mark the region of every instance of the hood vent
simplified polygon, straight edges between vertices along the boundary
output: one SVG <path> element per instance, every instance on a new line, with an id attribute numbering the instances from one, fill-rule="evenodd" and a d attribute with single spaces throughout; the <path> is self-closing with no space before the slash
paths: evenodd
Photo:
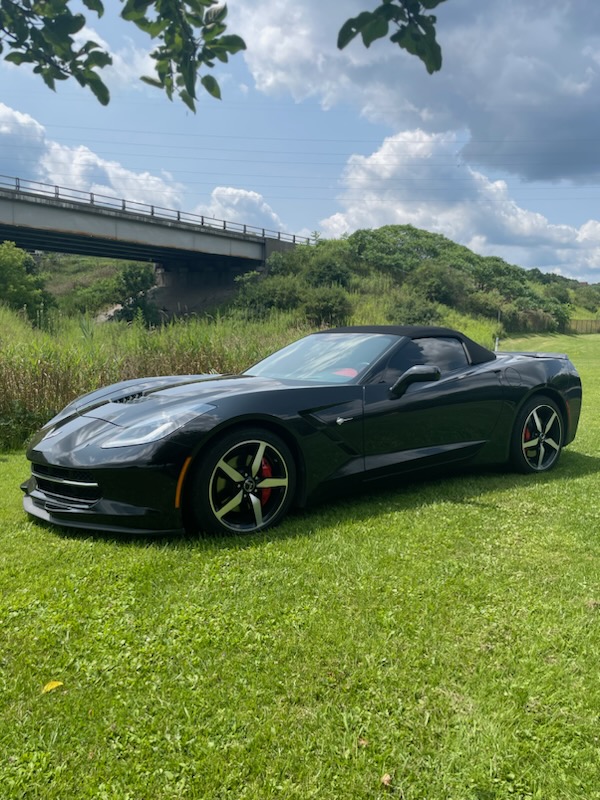
<path id="1" fill-rule="evenodd" d="M 122 397 L 113 399 L 109 402 L 123 404 L 138 403 L 142 401 L 147 399 L 147 398 L 142 391 L 127 395 Z"/>

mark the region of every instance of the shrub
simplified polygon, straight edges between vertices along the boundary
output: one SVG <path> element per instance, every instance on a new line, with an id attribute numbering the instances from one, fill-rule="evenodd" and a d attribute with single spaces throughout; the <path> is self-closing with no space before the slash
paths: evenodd
<path id="1" fill-rule="evenodd" d="M 147 327 L 159 324 L 161 320 L 159 308 L 151 301 L 149 293 L 155 284 L 155 273 L 154 268 L 151 264 L 137 263 L 129 263 L 116 279 L 117 301 L 122 307 L 114 314 L 117 319 L 130 322 L 136 319 L 142 319 Z"/>
<path id="2" fill-rule="evenodd" d="M 50 294 L 45 290 L 45 283 L 42 277 L 36 273 L 35 263 L 25 251 L 17 247 L 13 242 L 5 241 L 0 246 L 0 298 L 3 303 L 15 310 L 24 310 L 30 321 L 39 327 L 43 327 L 48 309 L 54 305 L 54 301 Z"/>
<path id="3" fill-rule="evenodd" d="M 342 263 L 334 261 L 327 261 L 319 263 L 319 262 L 311 264 L 306 271 L 306 280 L 312 286 L 317 287 L 334 286 L 346 287 L 350 284 L 351 274 L 350 269 Z"/>
<path id="4" fill-rule="evenodd" d="M 264 278 L 257 272 L 250 272 L 236 279 L 240 287 L 238 294 L 234 303 L 234 307 L 243 310 L 249 319 L 262 319 L 273 309 L 281 311 L 292 310 L 300 306 L 304 298 L 305 293 L 299 280 L 293 276 L 276 275 Z"/>
<path id="5" fill-rule="evenodd" d="M 331 287 L 327 288 L 315 289 L 308 292 L 303 306 L 303 310 L 307 320 L 310 324 L 318 326 L 335 326 L 344 324 L 352 314 L 352 303 L 347 293 L 339 287 Z"/>
<path id="6" fill-rule="evenodd" d="M 392 324 L 399 325 L 434 325 L 440 322 L 441 316 L 439 306 L 415 292 L 403 292 L 392 305 L 391 309 L 388 314 L 388 319 Z"/>
<path id="7" fill-rule="evenodd" d="M 410 275 L 407 281 L 407 287 L 409 287 L 429 301 L 459 308 L 463 305 L 464 299 L 473 286 L 473 282 L 468 275 L 452 266 L 445 264 L 425 262 Z"/>
<path id="8" fill-rule="evenodd" d="M 487 291 L 480 290 L 470 293 L 463 304 L 465 311 L 472 314 L 492 318 L 497 318 L 499 313 L 506 301 L 497 289 Z"/>

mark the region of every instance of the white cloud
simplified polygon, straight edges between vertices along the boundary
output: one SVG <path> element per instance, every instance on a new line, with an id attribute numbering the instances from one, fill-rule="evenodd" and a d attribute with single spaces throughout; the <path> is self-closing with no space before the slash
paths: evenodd
<path id="1" fill-rule="evenodd" d="M 174 181 L 169 174 L 155 175 L 147 171 L 137 172 L 124 168 L 119 162 L 103 159 L 84 146 L 69 147 L 53 142 L 49 142 L 39 164 L 40 171 L 47 182 L 106 196 L 120 198 L 170 209 L 180 208 L 184 188 Z"/>
<path id="2" fill-rule="evenodd" d="M 258 88 L 265 93 L 290 92 L 297 101 L 323 91 L 322 83 L 314 81 L 315 75 L 327 73 L 326 63 L 331 60 L 331 49 L 322 32 L 324 27 L 318 22 L 331 15 L 329 7 L 322 3 L 318 17 L 314 17 L 315 5 L 312 1 L 300 4 L 284 0 L 267 0 L 267 3 L 241 3 L 231 9 L 231 28 L 242 33 L 248 46 L 245 57 Z"/>
<path id="3" fill-rule="evenodd" d="M 30 165 L 37 163 L 45 149 L 45 129 L 28 114 L 24 114 L 0 103 L 0 173 L 10 176 L 23 177 L 31 174 Z"/>
<path id="4" fill-rule="evenodd" d="M 270 230 L 282 230 L 284 227 L 280 219 L 271 207 L 259 193 L 238 188 L 219 186 L 212 191 L 210 203 L 203 205 L 198 205 L 194 213 L 216 219 L 237 222 L 258 228 L 264 228 Z"/>
<path id="5" fill-rule="evenodd" d="M 441 72 L 429 77 L 420 61 L 383 40 L 366 49 L 358 39 L 340 53 L 335 47 L 337 32 L 344 19 L 365 8 L 364 0 L 325 5 L 319 0 L 248 0 L 231 18 L 249 44 L 245 57 L 258 89 L 268 95 L 290 93 L 297 101 L 315 97 L 324 108 L 352 104 L 362 116 L 397 130 L 371 156 L 352 156 L 341 177 L 340 210 L 321 222 L 325 234 L 336 235 L 362 227 L 407 223 L 442 233 L 483 253 L 498 254 L 512 261 L 595 280 L 600 279 L 600 224 L 593 219 L 580 226 L 552 223 L 544 214 L 528 209 L 511 197 L 510 179 L 517 177 L 525 188 L 532 183 L 558 199 L 554 190 L 600 183 L 600 114 L 600 4 L 595 0 L 579 0 L 575 3 L 549 3 L 545 0 L 489 0 L 475 5 L 472 0 L 450 0 L 436 8 L 438 36 L 445 60 Z"/>
<path id="6" fill-rule="evenodd" d="M 461 164 L 459 159 L 460 139 L 452 134 L 428 134 L 421 129 L 388 137 L 377 151 L 368 156 L 351 156 L 342 179 L 343 188 L 339 198 L 343 210 L 321 221 L 323 233 L 336 237 L 360 228 L 374 228 L 388 224 L 408 224 L 442 234 L 485 255 L 499 255 L 511 262 L 530 267 L 534 266 L 592 280 L 600 278 L 600 222 L 591 221 L 580 227 L 552 224 L 541 214 L 522 208 L 511 198 L 507 184 L 501 180 L 492 181 L 481 173 Z"/>
<path id="7" fill-rule="evenodd" d="M 583 183 L 600 179 L 600 151 L 595 144 L 600 136 L 600 116 L 597 111 L 600 94 L 600 4 L 595 0 L 548 4 L 547 0 L 487 0 L 474 10 L 473 0 L 451 0 L 437 8 L 439 38 L 445 60 L 441 72 L 429 77 L 420 61 L 386 41 L 377 41 L 367 50 L 358 39 L 340 53 L 335 46 L 338 28 L 345 19 L 365 7 L 364 0 L 354 0 L 341 6 L 308 0 L 299 5 L 293 0 L 250 0 L 237 10 L 232 22 L 245 36 L 249 48 L 245 57 L 259 89 L 268 94 L 288 92 L 298 100 L 316 96 L 325 108 L 340 103 L 352 103 L 363 115 L 401 130 L 424 127 L 430 132 L 468 129 L 471 137 L 462 154 L 467 163 L 539 180 L 567 179 Z"/>
<path id="8" fill-rule="evenodd" d="M 95 193 L 168 208 L 181 208 L 183 186 L 173 180 L 169 173 L 153 174 L 148 171 L 135 171 L 127 169 L 118 162 L 101 158 L 88 148 L 83 146 L 72 147 L 60 144 L 48 138 L 44 127 L 29 115 L 18 112 L 0 103 L 0 174 Z"/>

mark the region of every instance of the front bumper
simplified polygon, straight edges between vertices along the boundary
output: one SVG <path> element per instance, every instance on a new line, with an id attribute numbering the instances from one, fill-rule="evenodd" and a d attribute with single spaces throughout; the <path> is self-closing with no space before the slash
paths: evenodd
<path id="1" fill-rule="evenodd" d="M 84 472 L 32 463 L 32 476 L 20 486 L 24 492 L 23 506 L 26 512 L 32 516 L 52 524 L 101 532 L 130 533 L 143 535 L 156 534 L 179 534 L 184 528 L 180 509 L 175 507 L 176 476 L 167 468 L 109 469 L 88 470 Z"/>

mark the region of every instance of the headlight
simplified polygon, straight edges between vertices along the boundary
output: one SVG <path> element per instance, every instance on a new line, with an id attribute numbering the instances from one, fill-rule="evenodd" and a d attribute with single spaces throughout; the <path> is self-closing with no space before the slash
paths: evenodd
<path id="1" fill-rule="evenodd" d="M 158 413 L 151 418 L 136 423 L 105 440 L 100 446 L 105 449 L 148 444 L 164 438 L 182 427 L 195 418 L 214 409 L 212 405 L 205 404 L 183 411 Z"/>

